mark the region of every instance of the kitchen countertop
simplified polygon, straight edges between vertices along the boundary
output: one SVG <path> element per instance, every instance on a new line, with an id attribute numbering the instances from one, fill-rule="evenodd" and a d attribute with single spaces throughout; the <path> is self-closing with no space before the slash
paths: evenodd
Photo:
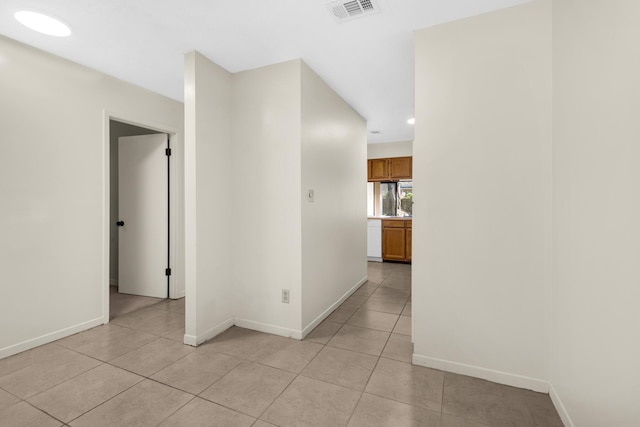
<path id="1" fill-rule="evenodd" d="M 412 217 L 391 217 L 373 216 L 369 216 L 368 219 L 390 220 L 412 220 Z"/>

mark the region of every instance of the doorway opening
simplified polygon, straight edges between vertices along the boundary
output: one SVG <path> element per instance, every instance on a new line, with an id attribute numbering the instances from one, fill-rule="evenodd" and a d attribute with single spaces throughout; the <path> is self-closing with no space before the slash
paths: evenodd
<path id="1" fill-rule="evenodd" d="M 170 161 L 170 134 L 109 118 L 109 125 L 109 207 L 109 320 L 158 303 L 169 297 L 170 255 Z"/>

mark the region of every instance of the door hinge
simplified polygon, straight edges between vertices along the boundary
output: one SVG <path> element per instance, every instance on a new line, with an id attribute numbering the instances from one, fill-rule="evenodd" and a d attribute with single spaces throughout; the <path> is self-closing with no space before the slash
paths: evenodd
<path id="1" fill-rule="evenodd" d="M 166 268 L 165 273 L 166 276 L 171 276 L 171 268 Z"/>
<path id="2" fill-rule="evenodd" d="M 165 152 L 166 156 L 171 156 L 171 148 L 166 148 Z"/>

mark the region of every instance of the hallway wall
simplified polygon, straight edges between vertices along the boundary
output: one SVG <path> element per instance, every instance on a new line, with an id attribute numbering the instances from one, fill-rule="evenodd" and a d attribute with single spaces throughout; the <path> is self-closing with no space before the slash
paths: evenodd
<path id="1" fill-rule="evenodd" d="M 638 305 L 640 298 L 640 134 L 640 57 L 638 53 L 640 3 L 636 1 L 597 1 L 563 0 L 554 2 L 554 44 L 553 48 L 554 96 L 554 172 L 554 285 L 551 366 L 552 397 L 561 407 L 567 426 L 593 427 L 606 426 L 633 427 L 640 423 L 640 363 L 640 312 Z"/>
<path id="2" fill-rule="evenodd" d="M 287 336 L 295 336 L 300 333 L 302 308 L 301 221 L 301 146 L 300 142 L 301 86 L 301 60 L 294 60 L 233 74 L 232 132 L 233 140 L 232 166 L 235 175 L 231 206 L 233 210 L 234 237 L 230 247 L 233 252 L 234 301 L 236 324 L 244 327 Z M 281 300 L 281 289 L 290 290 L 290 303 L 284 304 Z"/>
<path id="3" fill-rule="evenodd" d="M 418 31 L 415 36 L 416 86 L 416 133 L 413 148 L 414 176 L 413 265 L 414 363 L 475 376 L 506 384 L 542 391 L 548 391 L 548 369 L 551 251 L 551 6 L 549 0 L 539 0 L 519 6 Z"/>
<path id="4" fill-rule="evenodd" d="M 4 152 L 0 159 L 0 193 L 3 199 L 0 215 L 0 266 L 3 272 L 2 287 L 4 295 L 0 300 L 0 358 L 93 326 L 103 322 L 109 275 L 108 254 L 103 253 L 103 238 L 108 238 L 106 205 L 108 201 L 105 159 L 109 154 L 104 111 L 135 117 L 137 121 L 167 126 L 182 132 L 183 104 L 0 36 L 0 127 L 3 131 Z"/>
<path id="5" fill-rule="evenodd" d="M 231 74 L 196 51 L 185 55 L 185 246 L 186 304 L 185 343 L 192 345 L 199 344 L 223 331 L 233 324 L 232 242 L 234 231 L 231 225 L 235 215 L 231 208 L 232 188 L 230 179 L 233 175 L 231 161 Z"/>
<path id="6" fill-rule="evenodd" d="M 366 121 L 316 74 L 309 66 L 301 62 L 301 182 L 303 194 L 310 189 L 314 189 L 314 201 L 310 203 L 304 195 L 301 200 L 302 264 L 302 330 L 304 335 L 313 329 L 354 287 L 366 281 L 367 273 L 366 242 L 367 225 L 366 216 L 366 148 Z"/>

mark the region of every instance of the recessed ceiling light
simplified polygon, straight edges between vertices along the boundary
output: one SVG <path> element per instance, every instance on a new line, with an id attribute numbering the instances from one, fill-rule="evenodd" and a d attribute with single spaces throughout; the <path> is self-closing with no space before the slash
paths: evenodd
<path id="1" fill-rule="evenodd" d="M 407 123 L 412 125 L 415 124 L 415 118 L 411 118 L 407 120 Z"/>
<path id="2" fill-rule="evenodd" d="M 70 28 L 66 25 L 58 20 L 46 15 L 35 12 L 27 11 L 17 11 L 14 16 L 20 23 L 33 30 L 44 34 L 59 37 L 65 37 L 71 34 Z"/>

